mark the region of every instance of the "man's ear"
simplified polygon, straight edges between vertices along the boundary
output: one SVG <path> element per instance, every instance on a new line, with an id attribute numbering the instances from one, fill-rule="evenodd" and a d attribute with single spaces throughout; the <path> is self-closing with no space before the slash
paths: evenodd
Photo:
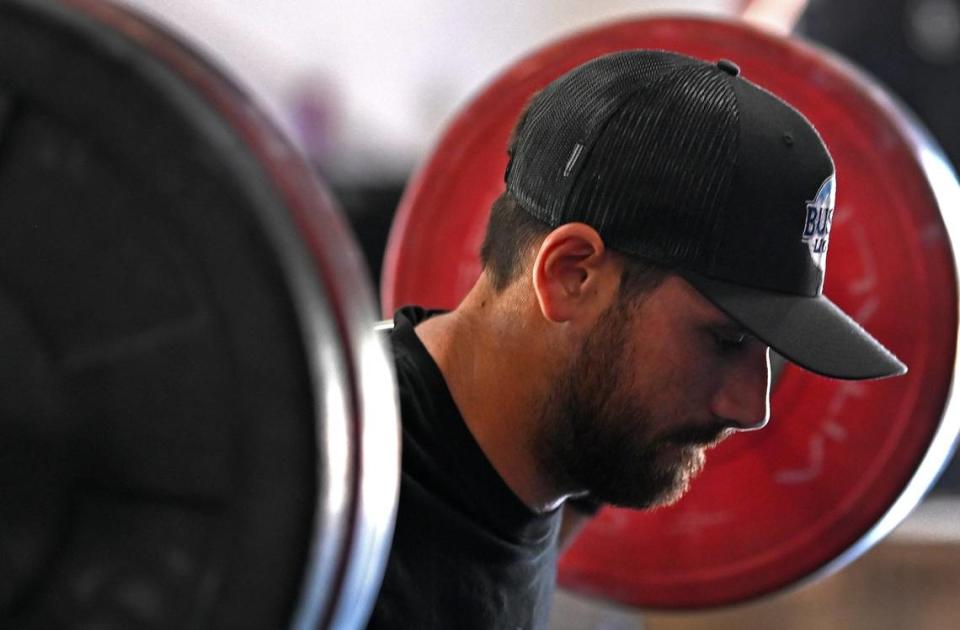
<path id="1" fill-rule="evenodd" d="M 584 223 L 569 223 L 556 228 L 545 237 L 537 253 L 533 266 L 533 286 L 541 311 L 546 319 L 553 322 L 566 322 L 603 309 L 619 282 L 619 269 L 596 230 Z"/>

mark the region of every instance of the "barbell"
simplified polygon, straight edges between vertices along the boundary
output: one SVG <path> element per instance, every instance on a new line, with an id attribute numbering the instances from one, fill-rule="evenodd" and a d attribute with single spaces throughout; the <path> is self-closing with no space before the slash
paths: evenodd
<path id="1" fill-rule="evenodd" d="M 5 626 L 204 627 L 362 627 L 376 595 L 391 540 L 399 480 L 399 423 L 389 350 L 373 327 L 378 314 L 360 255 L 323 184 L 241 89 L 190 48 L 147 19 L 97 0 L 8 0 L 0 5 L 0 301 L 2 469 L 0 475 L 0 618 Z M 404 195 L 390 239 L 380 297 L 386 313 L 406 302 L 452 307 L 479 274 L 478 251 L 490 202 L 501 192 L 507 134 L 527 97 L 560 73 L 596 55 L 624 48 L 663 47 L 707 58 L 733 57 L 747 76 L 795 104 L 819 129 L 837 160 L 839 194 L 827 292 L 911 366 L 908 377 L 875 383 L 831 382 L 786 365 L 774 385 L 772 426 L 718 447 L 688 497 L 673 507 L 644 513 L 605 508 L 561 561 L 560 582 L 567 588 L 647 608 L 698 608 L 756 597 L 843 566 L 891 530 L 921 498 L 950 456 L 959 421 L 948 405 L 957 338 L 957 275 L 942 209 L 956 211 L 960 190 L 935 144 L 881 88 L 828 52 L 731 22 L 688 18 L 650 18 L 604 26 L 543 48 L 510 67 L 456 117 Z"/>

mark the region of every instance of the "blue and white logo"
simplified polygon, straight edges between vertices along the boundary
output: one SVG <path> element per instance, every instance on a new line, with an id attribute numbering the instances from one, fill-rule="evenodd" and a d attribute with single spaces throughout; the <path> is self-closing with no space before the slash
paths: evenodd
<path id="1" fill-rule="evenodd" d="M 805 221 L 801 240 L 808 245 L 811 258 L 816 266 L 823 272 L 825 268 L 826 256 L 835 203 L 835 195 L 834 176 L 830 175 L 821 185 L 814 199 L 807 201 L 806 206 Z"/>

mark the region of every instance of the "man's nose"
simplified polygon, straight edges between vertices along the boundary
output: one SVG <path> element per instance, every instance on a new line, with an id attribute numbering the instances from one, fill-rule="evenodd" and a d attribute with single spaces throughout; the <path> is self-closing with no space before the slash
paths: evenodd
<path id="1" fill-rule="evenodd" d="M 758 342 L 754 342 L 757 347 L 749 350 L 735 363 L 729 366 L 729 370 L 714 398 L 712 411 L 716 416 L 729 421 L 738 430 L 745 431 L 758 430 L 764 427 L 769 420 L 770 364 L 768 347 Z"/>

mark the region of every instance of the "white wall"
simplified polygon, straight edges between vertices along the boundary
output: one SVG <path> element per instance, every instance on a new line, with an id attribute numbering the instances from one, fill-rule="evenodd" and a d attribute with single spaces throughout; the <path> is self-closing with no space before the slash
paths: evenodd
<path id="1" fill-rule="evenodd" d="M 403 177 L 426 152 L 450 115 L 478 88 L 493 77 L 512 60 L 561 35 L 622 16 L 655 11 L 729 13 L 744 3 L 737 0 L 599 0 L 494 0 L 459 2 L 452 0 L 408 0 L 401 2 L 358 0 L 122 0 L 173 26 L 239 76 L 293 135 L 299 135 L 336 178 Z M 294 109 L 309 99 L 314 108 L 312 120 L 321 130 L 312 134 L 296 132 Z"/>

